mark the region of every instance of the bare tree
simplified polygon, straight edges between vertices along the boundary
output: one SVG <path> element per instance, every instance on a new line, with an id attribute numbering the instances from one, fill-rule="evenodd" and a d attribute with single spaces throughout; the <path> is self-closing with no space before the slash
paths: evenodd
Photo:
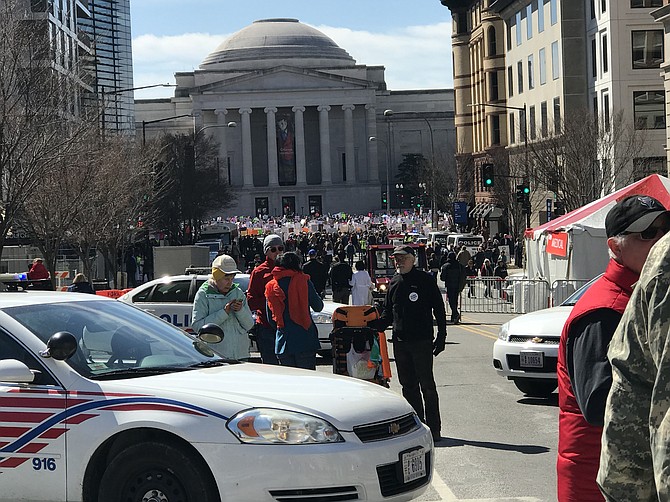
<path id="1" fill-rule="evenodd" d="M 550 192 L 554 192 L 557 198 L 563 202 L 567 211 L 580 207 L 612 191 L 617 187 L 624 186 L 635 180 L 634 159 L 639 157 L 645 146 L 645 131 L 636 130 L 633 125 L 625 119 L 623 112 L 616 112 L 609 121 L 596 117 L 588 110 L 575 110 L 562 120 L 560 127 L 554 127 L 559 133 L 549 134 L 547 138 L 537 142 L 531 142 L 528 147 L 529 165 L 525 165 L 523 148 L 518 148 L 512 162 L 519 171 L 526 173 L 534 189 L 544 187 Z"/>

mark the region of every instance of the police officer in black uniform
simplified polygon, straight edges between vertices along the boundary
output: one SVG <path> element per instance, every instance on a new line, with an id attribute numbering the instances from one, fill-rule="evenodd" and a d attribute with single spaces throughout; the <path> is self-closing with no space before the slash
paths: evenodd
<path id="1" fill-rule="evenodd" d="M 393 252 L 397 272 L 391 280 L 380 319 L 373 324 L 377 329 L 382 330 L 392 324 L 393 328 L 393 350 L 399 379 L 404 397 L 412 406 L 422 421 L 428 425 L 431 430 L 434 441 L 439 441 L 441 437 L 441 422 L 439 408 L 439 401 L 433 373 L 433 357 L 444 351 L 447 333 L 445 305 L 439 289 L 433 278 L 427 273 L 415 268 L 415 252 L 411 246 L 397 246 Z M 437 322 L 437 337 L 433 341 L 433 315 Z"/>

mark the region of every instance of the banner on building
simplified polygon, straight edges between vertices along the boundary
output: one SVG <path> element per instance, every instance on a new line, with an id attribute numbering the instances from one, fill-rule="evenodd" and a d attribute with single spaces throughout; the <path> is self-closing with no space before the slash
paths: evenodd
<path id="1" fill-rule="evenodd" d="M 278 179 L 279 185 L 296 185 L 296 168 L 295 145 L 295 133 L 294 118 L 292 113 L 278 113 L 276 116 L 276 130 L 278 163 Z"/>

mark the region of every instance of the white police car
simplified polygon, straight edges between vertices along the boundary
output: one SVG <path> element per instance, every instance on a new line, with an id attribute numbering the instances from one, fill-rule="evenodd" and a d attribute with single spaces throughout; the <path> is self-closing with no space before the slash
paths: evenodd
<path id="1" fill-rule="evenodd" d="M 124 303 L 92 295 L 50 292 L 0 293 L 0 501 L 199 501 L 255 502 L 289 500 L 313 501 L 327 500 L 408 501 L 420 495 L 432 480 L 433 446 L 429 429 L 422 425 L 408 403 L 393 391 L 361 380 L 324 373 L 221 359 L 213 342 L 220 328 L 203 327 L 198 338 Z"/>
<path id="2" fill-rule="evenodd" d="M 209 276 L 205 274 L 166 276 L 146 283 L 137 287 L 121 296 L 119 300 L 126 303 L 132 304 L 157 316 L 183 329 L 190 331 L 192 308 L 196 292 Z M 318 330 L 320 343 L 322 348 L 320 352 L 323 356 L 329 356 L 331 351 L 331 344 L 329 336 L 332 330 L 332 315 L 334 311 L 340 304 L 325 300 L 323 309 L 320 313 L 312 312 L 312 318 Z M 234 281 L 243 291 L 247 291 L 250 278 L 249 274 L 236 274 Z"/>
<path id="3" fill-rule="evenodd" d="M 560 337 L 564 325 L 577 301 L 599 276 L 583 286 L 569 297 L 559 306 L 536 311 L 517 317 L 502 325 L 493 348 L 493 365 L 499 375 L 513 381 L 517 388 L 526 395 L 533 397 L 549 397 L 558 386 L 556 370 Z"/>

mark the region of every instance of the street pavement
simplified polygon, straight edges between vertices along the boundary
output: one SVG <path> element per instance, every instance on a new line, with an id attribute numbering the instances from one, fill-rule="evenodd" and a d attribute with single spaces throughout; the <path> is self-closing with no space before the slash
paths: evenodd
<path id="1" fill-rule="evenodd" d="M 434 371 L 438 389 L 443 426 L 442 430 L 443 440 L 436 444 L 433 481 L 426 492 L 416 500 L 426 502 L 446 501 L 491 502 L 542 502 L 555 500 L 555 462 L 557 435 L 557 403 L 556 394 L 547 400 L 525 398 L 512 383 L 498 376 L 492 366 L 492 348 L 501 324 L 512 318 L 516 314 L 476 313 L 464 313 L 461 325 L 448 325 L 447 349 L 434 360 Z M 389 344 L 393 375 L 390 384 L 391 390 L 401 394 L 393 360 L 392 344 Z M 317 371 L 332 371 L 331 365 L 322 360 Z"/>

